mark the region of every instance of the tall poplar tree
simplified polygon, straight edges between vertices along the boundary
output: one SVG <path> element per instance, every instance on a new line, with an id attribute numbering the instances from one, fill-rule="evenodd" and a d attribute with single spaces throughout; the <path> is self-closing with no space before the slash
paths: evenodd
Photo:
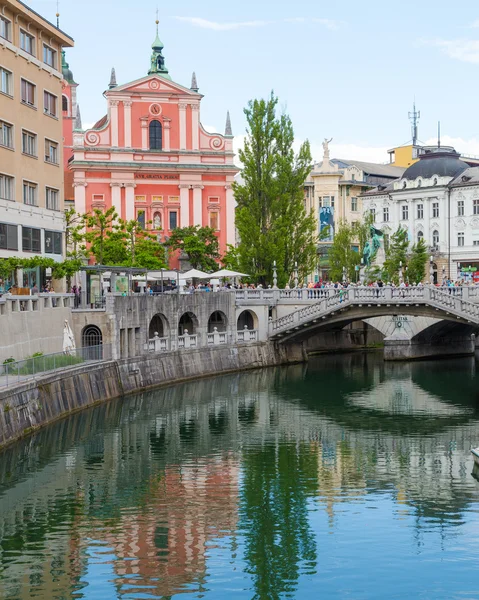
<path id="1" fill-rule="evenodd" d="M 248 125 L 244 149 L 238 153 L 243 164 L 243 183 L 234 183 L 234 190 L 237 203 L 236 222 L 240 239 L 238 250 L 240 268 L 258 282 L 269 284 L 273 282 L 273 266 L 275 260 L 277 265 L 278 283 L 281 287 L 292 279 L 294 270 L 297 262 L 300 280 L 313 271 L 317 260 L 316 247 L 317 243 L 316 226 L 314 215 L 307 215 L 304 205 L 304 183 L 311 167 L 311 156 L 309 143 L 305 141 L 296 155 L 293 148 L 294 132 L 290 117 L 284 114 L 277 116 L 277 99 L 272 93 L 270 98 L 250 101 L 245 111 Z"/>

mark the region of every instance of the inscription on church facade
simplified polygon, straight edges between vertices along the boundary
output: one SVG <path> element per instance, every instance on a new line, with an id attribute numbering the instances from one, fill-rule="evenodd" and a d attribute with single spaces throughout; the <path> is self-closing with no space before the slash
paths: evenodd
<path id="1" fill-rule="evenodd" d="M 159 180 L 179 180 L 179 174 L 166 174 L 144 173 L 136 173 L 135 176 L 136 179 Z"/>

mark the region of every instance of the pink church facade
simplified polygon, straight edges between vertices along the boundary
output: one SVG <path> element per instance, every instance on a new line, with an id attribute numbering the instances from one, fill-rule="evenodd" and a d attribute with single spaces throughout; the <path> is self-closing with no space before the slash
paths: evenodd
<path id="1" fill-rule="evenodd" d="M 78 213 L 85 213 L 97 208 L 106 210 L 113 206 L 120 217 L 125 220 L 137 219 L 146 228 L 159 235 L 161 241 L 176 228 L 195 225 L 212 227 L 217 233 L 221 254 L 225 253 L 227 244 L 235 244 L 235 206 L 232 183 L 238 170 L 234 164 L 233 138 L 228 114 L 225 135 L 207 133 L 200 121 L 202 95 L 198 93 L 196 77 L 193 73 L 191 88 L 187 88 L 172 81 L 165 66 L 162 54 L 163 46 L 157 36 L 154 43 L 149 75 L 123 85 L 117 85 L 114 70 L 109 88 L 104 94 L 107 104 L 107 113 L 91 130 L 73 132 L 73 158 L 68 165 L 73 175 L 75 208 Z"/>

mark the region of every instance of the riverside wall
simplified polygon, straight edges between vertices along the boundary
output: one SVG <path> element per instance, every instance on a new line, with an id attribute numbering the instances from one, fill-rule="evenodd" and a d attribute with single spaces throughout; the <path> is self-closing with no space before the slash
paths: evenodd
<path id="1" fill-rule="evenodd" d="M 76 411 L 116 398 L 164 385 L 174 384 L 178 382 L 242 370 L 273 366 L 306 360 L 302 345 L 282 346 L 268 342 L 245 345 L 209 347 L 158 354 L 151 354 L 132 358 L 80 366 L 45 375 L 34 380 L 0 392 L 0 449 L 50 423 Z"/>

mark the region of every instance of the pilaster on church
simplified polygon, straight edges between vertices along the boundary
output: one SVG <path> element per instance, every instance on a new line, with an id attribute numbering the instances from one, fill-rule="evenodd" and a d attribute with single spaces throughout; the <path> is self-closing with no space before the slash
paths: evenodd
<path id="1" fill-rule="evenodd" d="M 231 121 L 228 114 L 225 135 L 206 133 L 200 122 L 202 96 L 199 92 L 195 73 L 190 88 L 175 82 L 168 70 L 163 53 L 164 47 L 158 34 L 153 44 L 148 74 L 128 83 L 118 84 L 120 74 L 115 71 L 105 92 L 107 116 L 100 119 L 91 129 L 76 133 L 73 146 L 73 160 L 68 164 L 75 183 L 75 206 L 79 212 L 87 212 L 94 206 L 102 206 L 106 210 L 113 205 L 121 218 L 125 220 L 137 219 L 161 238 L 170 235 L 175 228 L 193 225 L 211 226 L 216 230 L 221 252 L 226 251 L 226 244 L 234 244 L 234 202 L 231 184 L 238 170 L 233 161 Z M 98 114 L 105 114 L 99 106 Z"/>

